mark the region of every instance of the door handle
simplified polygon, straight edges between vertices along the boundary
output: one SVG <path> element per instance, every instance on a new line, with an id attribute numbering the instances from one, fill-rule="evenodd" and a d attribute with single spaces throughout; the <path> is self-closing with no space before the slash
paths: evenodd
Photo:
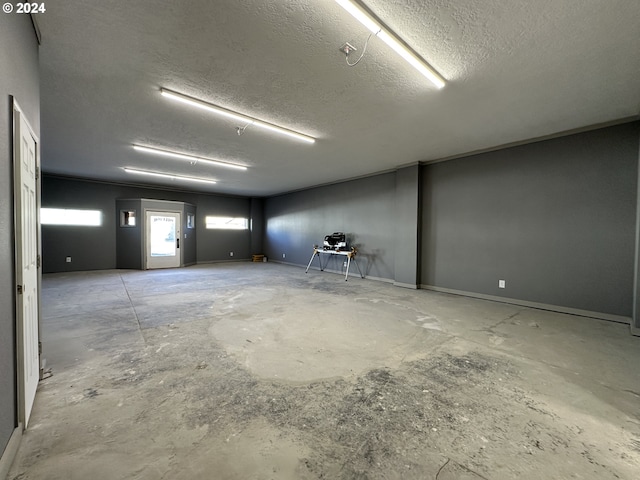
<path id="1" fill-rule="evenodd" d="M 176 240 L 176 248 L 180 249 L 178 248 L 180 248 L 179 242 L 180 244 L 180 240 L 178 237 Z"/>

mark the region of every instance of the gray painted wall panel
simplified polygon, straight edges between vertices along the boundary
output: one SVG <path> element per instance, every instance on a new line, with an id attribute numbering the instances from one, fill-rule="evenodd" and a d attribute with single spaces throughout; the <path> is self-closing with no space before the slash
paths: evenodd
<path id="1" fill-rule="evenodd" d="M 396 170 L 396 200 L 395 204 L 396 214 L 396 250 L 399 254 L 395 255 L 395 275 L 394 280 L 398 285 L 417 288 L 419 284 L 419 224 L 419 194 L 420 168 L 416 165 Z"/>
<path id="2" fill-rule="evenodd" d="M 182 221 L 183 227 L 182 241 L 184 242 L 183 260 L 185 265 L 195 264 L 197 261 L 197 226 L 192 229 L 187 228 L 187 215 L 191 215 L 195 216 L 197 213 L 197 209 L 195 205 L 185 204 L 184 208 L 185 216 Z"/>
<path id="3" fill-rule="evenodd" d="M 42 184 L 42 208 L 60 208 L 98 210 L 102 211 L 102 225 L 98 227 L 75 227 L 51 225 L 42 225 L 43 273 L 55 272 L 109 269 L 116 267 L 116 231 L 117 220 L 115 199 L 118 195 L 118 189 L 108 185 L 103 187 L 100 183 L 83 182 L 54 178 L 43 175 Z M 67 255 L 73 259 L 71 263 L 64 262 Z M 130 195 L 122 195 L 128 199 Z"/>
<path id="4" fill-rule="evenodd" d="M 0 456 L 4 450 L 11 434 L 16 426 L 17 417 L 16 413 L 15 316 L 15 298 L 13 224 L 13 194 L 12 181 L 13 175 L 12 144 L 12 117 L 10 96 L 14 96 L 38 136 L 40 136 L 39 82 L 38 61 L 38 46 L 30 18 L 26 15 L 4 15 L 0 15 L 0 212 L 0 263 L 3 267 L 0 271 Z"/>
<path id="5" fill-rule="evenodd" d="M 260 198 L 251 198 L 251 217 L 252 221 L 251 228 L 251 254 L 263 254 L 264 221 L 264 201 Z"/>
<path id="6" fill-rule="evenodd" d="M 638 142 L 639 122 L 627 124 L 425 166 L 422 177 L 423 201 L 422 284 L 624 316 L 631 316 L 633 276 Z M 498 289 L 498 279 L 506 279 L 506 289 Z"/>
<path id="7" fill-rule="evenodd" d="M 394 276 L 395 243 L 396 237 L 395 206 L 395 173 L 380 175 L 307 190 L 265 199 L 265 250 L 268 257 L 274 260 L 307 266 L 315 244 L 321 245 L 325 235 L 338 231 L 344 232 L 350 245 L 356 245 L 359 250 L 357 260 L 365 275 L 392 280 Z M 334 258 L 327 268 L 342 270 L 342 259 Z M 283 252 L 287 258 L 282 258 Z"/>
<path id="8" fill-rule="evenodd" d="M 638 150 L 638 180 L 636 194 L 636 226 L 634 274 L 633 297 L 633 312 L 631 326 L 631 333 L 634 335 L 640 336 L 640 147 Z M 640 138 L 640 128 L 638 133 Z"/>
<path id="9" fill-rule="evenodd" d="M 129 269 L 142 269 L 143 265 L 142 253 L 143 249 L 142 243 L 143 236 L 142 232 L 143 216 L 142 208 L 140 199 L 122 199 L 116 201 L 116 223 L 117 227 L 116 236 L 116 268 Z M 120 226 L 120 210 L 136 211 L 136 225 L 125 227 Z"/>
<path id="10" fill-rule="evenodd" d="M 215 196 L 207 197 L 202 196 L 198 199 L 197 210 L 197 254 L 198 262 L 210 262 L 249 259 L 251 255 L 250 249 L 251 239 L 250 230 L 229 230 L 207 229 L 205 225 L 205 217 L 210 215 L 249 218 L 251 214 L 251 198 L 219 197 Z M 230 251 L 234 253 L 233 257 L 230 256 Z"/>

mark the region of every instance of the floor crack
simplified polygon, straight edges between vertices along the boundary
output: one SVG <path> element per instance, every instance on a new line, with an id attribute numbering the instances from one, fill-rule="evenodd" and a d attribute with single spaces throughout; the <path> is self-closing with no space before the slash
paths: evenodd
<path id="1" fill-rule="evenodd" d="M 127 295 L 130 305 L 135 317 L 140 335 L 142 338 L 145 345 L 146 346 L 147 344 L 141 325 L 137 312 L 132 300 L 129 292 L 126 286 L 126 284 L 121 274 L 119 274 L 119 276 L 123 285 L 123 287 Z"/>
<path id="2" fill-rule="evenodd" d="M 485 480 L 489 480 L 488 478 L 469 468 L 457 462 L 454 461 L 453 462 L 456 466 L 462 469 L 471 474 L 476 476 L 480 479 Z M 441 466 L 435 476 L 435 480 L 439 480 L 439 477 L 441 473 L 448 464 L 452 461 L 451 459 L 447 457 L 447 461 Z"/>
<path id="3" fill-rule="evenodd" d="M 494 330 L 496 328 L 504 324 L 510 320 L 511 320 L 517 316 L 525 310 L 520 310 L 499 321 L 496 324 L 485 327 L 480 330 L 483 331 L 481 330 L 487 331 L 491 333 L 496 334 Z"/>
<path id="4" fill-rule="evenodd" d="M 447 458 L 446 462 L 441 466 L 435 476 L 435 480 L 438 480 L 441 472 L 447 466 L 451 460 L 450 458 Z"/>

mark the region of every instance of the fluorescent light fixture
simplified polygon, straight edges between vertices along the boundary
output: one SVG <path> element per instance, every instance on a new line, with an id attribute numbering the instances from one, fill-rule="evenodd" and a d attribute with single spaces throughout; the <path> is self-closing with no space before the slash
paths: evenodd
<path id="1" fill-rule="evenodd" d="M 176 175 L 163 173 L 144 170 L 140 170 L 127 167 L 124 167 L 124 170 L 129 173 L 152 176 L 157 177 L 175 180 L 181 180 L 195 182 L 210 184 L 216 184 L 216 181 L 206 179 Z"/>
<path id="2" fill-rule="evenodd" d="M 191 155 L 174 152 L 156 148 L 137 145 L 133 145 L 133 148 L 138 151 L 175 158 L 188 161 L 208 164 L 241 170 L 247 170 L 246 166 L 215 160 L 205 158 Z"/>
<path id="3" fill-rule="evenodd" d="M 309 143 L 315 143 L 315 138 L 289 129 L 278 126 L 274 124 L 257 119 L 253 117 L 218 106 L 186 95 L 162 88 L 160 90 L 162 95 L 168 98 L 232 119 L 247 125 L 251 125 Z"/>
<path id="4" fill-rule="evenodd" d="M 403 41 L 394 33 L 386 28 L 371 14 L 367 10 L 363 5 L 356 0 L 337 0 L 335 1 L 367 28 L 371 32 L 384 42 L 413 67 L 434 84 L 437 88 L 441 88 L 445 86 L 445 81 L 443 77 L 425 61 L 413 51 L 406 47 Z"/>

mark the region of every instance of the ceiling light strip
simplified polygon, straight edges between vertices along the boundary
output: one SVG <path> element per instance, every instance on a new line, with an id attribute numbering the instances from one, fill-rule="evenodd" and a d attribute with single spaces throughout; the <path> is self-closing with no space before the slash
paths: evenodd
<path id="1" fill-rule="evenodd" d="M 163 178 L 174 180 L 182 180 L 186 181 L 202 183 L 211 184 L 216 184 L 217 182 L 213 180 L 204 179 L 200 178 L 183 176 L 163 173 L 144 170 L 134 169 L 128 167 L 124 167 L 125 172 L 134 174 L 138 174 Z"/>
<path id="2" fill-rule="evenodd" d="M 258 127 L 299 140 L 310 143 L 315 143 L 315 138 L 271 123 L 260 120 L 256 118 L 233 111 L 186 95 L 162 88 L 160 88 L 161 94 L 166 97 L 195 107 L 203 109 L 208 111 L 240 122 Z"/>
<path id="3" fill-rule="evenodd" d="M 413 51 L 407 47 L 403 41 L 393 32 L 389 30 L 372 14 L 359 2 L 355 0 L 336 0 L 336 2 L 361 23 L 370 31 L 390 47 L 400 56 L 434 84 L 437 88 L 441 88 L 445 86 L 445 79 L 423 59 Z"/>
<path id="4" fill-rule="evenodd" d="M 176 158 L 194 163 L 202 163 L 229 168 L 241 170 L 247 170 L 246 166 L 200 157 L 156 148 L 137 145 L 133 145 L 133 148 L 137 151 Z"/>

